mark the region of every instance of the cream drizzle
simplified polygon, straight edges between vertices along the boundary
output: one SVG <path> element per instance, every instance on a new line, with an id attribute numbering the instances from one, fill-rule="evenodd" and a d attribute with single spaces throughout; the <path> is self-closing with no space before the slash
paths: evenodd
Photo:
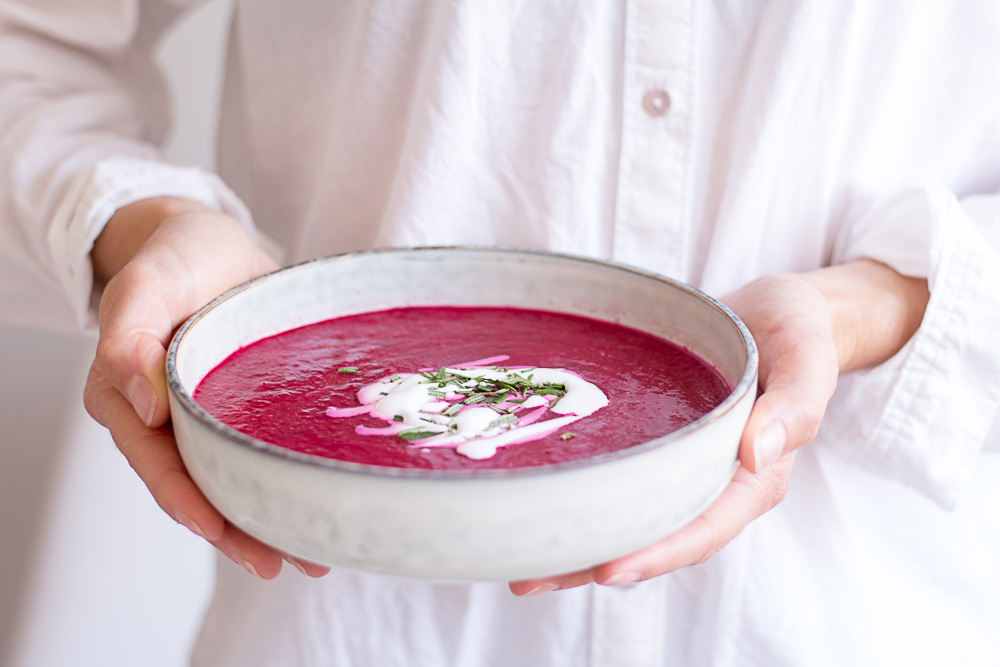
<path id="1" fill-rule="evenodd" d="M 503 368 L 491 365 L 507 360 L 508 356 L 496 356 L 443 369 L 447 375 L 468 379 L 460 384 L 450 383 L 442 387 L 422 373 L 399 373 L 384 377 L 362 387 L 358 392 L 359 407 L 329 408 L 325 414 L 332 417 L 350 417 L 366 413 L 388 422 L 386 427 L 357 426 L 355 431 L 363 435 L 394 435 L 418 429 L 431 435 L 409 441 L 412 447 L 451 447 L 465 457 L 478 460 L 492 458 L 499 448 L 538 440 L 595 412 L 608 404 L 608 398 L 599 388 L 571 370 L 552 368 Z M 493 408 L 481 403 L 463 404 L 468 395 L 459 391 L 473 389 L 482 381 L 527 381 L 528 377 L 535 390 L 547 385 L 563 385 L 565 392 L 562 396 L 534 393 L 530 388 L 522 395 L 512 392 Z M 561 416 L 541 421 L 541 417 L 549 411 Z M 509 399 L 524 399 L 520 404 Z"/>

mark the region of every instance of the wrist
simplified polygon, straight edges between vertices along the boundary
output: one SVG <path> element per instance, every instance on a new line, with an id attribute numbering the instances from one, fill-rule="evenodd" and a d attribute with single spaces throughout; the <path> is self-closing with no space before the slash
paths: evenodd
<path id="1" fill-rule="evenodd" d="M 197 202 L 177 197 L 156 197 L 135 202 L 121 208 L 115 212 L 95 241 L 91 253 L 95 283 L 105 283 L 127 264 L 164 221 L 178 214 L 195 211 L 205 211 L 212 210 Z"/>
<path id="2" fill-rule="evenodd" d="M 867 259 L 862 259 L 801 274 L 798 276 L 817 289 L 829 305 L 832 331 L 841 373 L 875 366 L 889 359 L 899 351 L 919 328 L 930 295 L 926 279 L 904 276 L 882 263 Z"/>

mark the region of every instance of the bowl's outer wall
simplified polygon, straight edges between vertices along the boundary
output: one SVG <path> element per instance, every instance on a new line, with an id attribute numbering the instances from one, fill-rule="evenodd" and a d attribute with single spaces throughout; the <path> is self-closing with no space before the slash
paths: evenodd
<path id="1" fill-rule="evenodd" d="M 696 291 L 608 264 L 548 254 L 442 249 L 359 254 L 310 262 L 266 277 L 216 303 L 180 332 L 171 356 L 179 382 L 171 384 L 171 404 L 175 433 L 186 466 L 209 500 L 235 525 L 288 553 L 316 562 L 412 576 L 478 580 L 527 578 L 581 569 L 626 554 L 674 531 L 696 515 L 721 491 L 733 473 L 739 438 L 756 394 L 756 352 L 743 329 Z M 738 391 L 725 405 L 682 433 L 666 437 L 667 446 L 649 446 L 599 464 L 538 470 L 529 474 L 478 476 L 474 478 L 362 473 L 276 453 L 272 447 L 249 444 L 206 416 L 189 398 L 202 377 L 241 346 L 291 328 L 353 313 L 415 305 L 511 306 L 569 312 L 624 324 L 673 340 L 710 361 Z"/>
<path id="2" fill-rule="evenodd" d="M 419 577 L 478 580 L 530 578 L 578 570 L 624 555 L 671 533 L 700 512 L 728 482 L 733 472 L 735 448 L 718 444 L 738 442 L 742 425 L 738 418 L 748 413 L 753 397 L 748 393 L 731 420 L 718 420 L 676 442 L 596 466 L 586 466 L 542 474 L 458 480 L 374 476 L 305 465 L 291 459 L 275 457 L 223 438 L 184 412 L 174 427 L 184 460 L 196 482 L 216 508 L 236 526 L 286 552 L 313 562 Z"/>

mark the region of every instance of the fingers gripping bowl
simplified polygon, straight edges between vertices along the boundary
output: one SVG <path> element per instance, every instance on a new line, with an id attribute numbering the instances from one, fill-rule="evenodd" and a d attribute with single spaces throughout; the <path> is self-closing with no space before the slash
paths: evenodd
<path id="1" fill-rule="evenodd" d="M 174 432 L 184 463 L 202 492 L 229 521 L 260 540 L 304 560 L 394 574 L 458 580 L 521 579 L 575 571 L 624 555 L 664 537 L 695 517 L 720 493 L 734 473 L 739 439 L 756 393 L 758 353 L 748 330 L 730 311 L 710 297 L 675 281 L 610 263 L 548 253 L 449 248 L 359 252 L 315 260 L 266 275 L 225 293 L 193 316 L 177 332 L 168 350 L 167 367 Z M 245 435 L 211 416 L 193 397 L 198 384 L 221 362 L 248 344 L 292 329 L 333 318 L 411 306 L 512 307 L 567 313 L 624 325 L 676 343 L 711 364 L 732 389 L 713 410 L 680 429 L 619 450 L 582 459 L 535 467 L 479 470 L 430 470 L 371 465 L 292 451 Z M 558 339 L 539 343 L 558 346 Z"/>

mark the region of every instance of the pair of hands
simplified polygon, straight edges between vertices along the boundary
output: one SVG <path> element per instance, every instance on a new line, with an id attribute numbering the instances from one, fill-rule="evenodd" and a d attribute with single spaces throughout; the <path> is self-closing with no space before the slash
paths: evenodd
<path id="1" fill-rule="evenodd" d="M 285 560 L 309 576 L 323 576 L 329 568 L 295 559 L 262 543 L 227 522 L 204 497 L 188 475 L 172 438 L 164 366 L 166 347 L 174 330 L 193 312 L 222 291 L 278 267 L 231 218 L 184 200 L 154 199 L 124 207 L 111 220 L 92 250 L 96 280 L 106 283 L 100 307 L 101 336 L 84 392 L 88 413 L 109 429 L 116 443 L 164 512 L 257 576 L 268 580 L 278 575 Z M 806 274 L 769 276 L 754 281 L 723 299 L 752 331 L 760 351 L 760 392 L 739 445 L 740 469 L 714 504 L 685 528 L 638 552 L 582 572 L 509 584 L 514 594 L 523 595 L 573 587 L 591 582 L 608 585 L 627 585 L 706 560 L 784 498 L 796 449 L 814 437 L 841 372 L 877 363 L 896 352 L 918 327 L 927 299 L 926 281 L 904 278 L 883 265 L 864 260 Z"/>

